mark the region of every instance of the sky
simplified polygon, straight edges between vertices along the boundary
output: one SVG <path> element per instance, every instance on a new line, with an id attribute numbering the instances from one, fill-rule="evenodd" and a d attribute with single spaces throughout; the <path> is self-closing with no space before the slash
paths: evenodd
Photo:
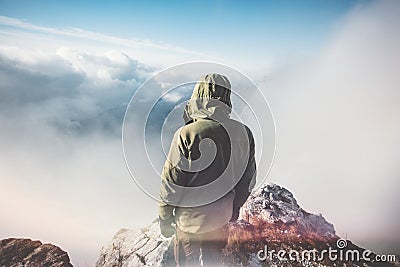
<path id="1" fill-rule="evenodd" d="M 323 214 L 335 227 L 338 234 L 347 237 L 358 244 L 379 252 L 398 252 L 400 241 L 398 225 L 399 211 L 399 170 L 398 161 L 400 148 L 399 99 L 400 36 L 399 1 L 295 1 L 232 2 L 224 1 L 180 2 L 86 1 L 0 1 L 0 147 L 0 213 L 0 238 L 27 237 L 58 245 L 68 252 L 76 266 L 92 266 L 97 259 L 101 246 L 105 245 L 120 228 L 146 227 L 157 215 L 156 204 L 133 182 L 125 165 L 121 142 L 121 131 L 124 112 L 134 92 L 150 77 L 162 69 L 185 62 L 208 61 L 227 65 L 239 70 L 254 81 L 267 98 L 275 119 L 276 135 L 276 156 L 268 179 L 290 189 L 305 210 Z M 178 99 L 171 96 L 171 105 Z"/>
<path id="2" fill-rule="evenodd" d="M 154 44 L 180 47 L 195 52 L 202 53 L 201 58 L 215 58 L 235 65 L 239 63 L 234 60 L 240 50 L 242 64 L 254 65 L 253 69 L 259 69 L 261 64 L 268 66 L 276 61 L 284 61 L 288 53 L 307 55 L 318 49 L 337 20 L 358 2 L 350 1 L 337 1 L 324 3 L 324 1 L 305 1 L 293 3 L 293 1 L 256 1 L 251 4 L 241 1 L 231 4 L 227 1 L 184 2 L 180 1 L 154 1 L 150 3 L 141 3 L 137 1 L 124 1 L 116 3 L 109 1 L 86 1 L 62 1 L 57 3 L 53 1 L 2 1 L 0 12 L 10 17 L 21 19 L 42 26 L 48 26 L 61 29 L 74 28 L 113 36 L 133 39 Z M 255 64 L 254 59 L 260 61 Z M 189 56 L 187 61 L 193 57 Z M 175 64 L 181 62 L 177 60 Z"/>

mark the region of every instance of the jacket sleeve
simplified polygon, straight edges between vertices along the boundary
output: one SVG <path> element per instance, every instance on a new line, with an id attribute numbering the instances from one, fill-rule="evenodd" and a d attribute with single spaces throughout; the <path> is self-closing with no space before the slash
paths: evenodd
<path id="1" fill-rule="evenodd" d="M 176 201 L 177 199 L 176 193 L 172 185 L 177 185 L 184 186 L 187 179 L 187 172 L 183 171 L 179 166 L 182 166 L 182 156 L 187 158 L 188 154 L 188 150 L 185 143 L 180 135 L 180 129 L 175 133 L 168 156 L 168 157 L 164 165 L 161 177 L 160 196 L 160 200 L 158 204 L 159 216 L 163 221 L 172 217 L 174 212 L 175 206 L 168 204 L 172 200 Z"/>
<path id="2" fill-rule="evenodd" d="M 233 213 L 232 220 L 236 220 L 238 218 L 240 209 L 246 201 L 255 185 L 257 172 L 256 172 L 255 149 L 255 145 L 253 136 L 250 130 L 247 127 L 247 131 L 249 139 L 249 156 L 247 166 L 244 173 L 242 177 L 238 183 L 235 187 L 235 197 L 233 205 Z"/>

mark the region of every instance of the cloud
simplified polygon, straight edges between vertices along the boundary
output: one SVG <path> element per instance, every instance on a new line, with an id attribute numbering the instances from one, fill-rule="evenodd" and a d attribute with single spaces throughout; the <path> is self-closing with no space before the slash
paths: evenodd
<path id="1" fill-rule="evenodd" d="M 55 49 L 61 46 L 73 47 L 83 51 L 89 48 L 93 53 L 93 50 L 103 53 L 111 49 L 117 49 L 122 50 L 147 64 L 165 67 L 169 65 L 181 63 L 186 61 L 201 60 L 209 60 L 215 57 L 196 51 L 174 45 L 146 40 L 139 40 L 131 38 L 123 38 L 99 33 L 77 28 L 67 28 L 63 29 L 41 26 L 26 21 L 4 16 L 0 16 L 0 40 L 6 45 L 29 48 L 27 47 L 47 47 L 51 49 Z M 33 40 L 29 44 L 24 41 L 29 39 Z"/>
<path id="2" fill-rule="evenodd" d="M 64 59 L 73 69 L 75 71 L 95 80 L 103 80 L 103 82 L 112 81 L 116 81 L 125 82 L 134 80 L 140 82 L 144 80 L 151 71 L 151 69 L 143 64 L 139 64 L 138 61 L 131 58 L 127 55 L 118 51 L 109 51 L 104 54 L 104 56 L 96 56 L 78 50 L 65 47 L 57 48 L 57 55 Z"/>
<path id="3" fill-rule="evenodd" d="M 143 64 L 121 52 L 111 51 L 99 55 L 65 47 L 46 53 L 39 53 L 18 47 L 0 47 L 0 124 L 3 129 L 0 133 L 0 179 L 2 186 L 0 190 L 0 209 L 5 219 L 0 223 L 2 237 L 17 236 L 35 238 L 58 244 L 69 252 L 74 264 L 84 264 L 84 260 L 94 263 L 101 245 L 105 244 L 118 228 L 130 223 L 127 227 L 139 227 L 142 223 L 134 223 L 138 213 L 142 213 L 143 220 L 151 221 L 155 214 L 136 207 L 135 212 L 127 211 L 131 207 L 135 206 L 136 201 L 144 202 L 147 197 L 133 184 L 125 167 L 121 146 L 121 132 L 122 122 L 127 103 L 135 90 L 152 72 L 153 68 Z"/>
<path id="4" fill-rule="evenodd" d="M 397 223 L 400 217 L 399 210 L 394 208 L 400 200 L 398 192 L 400 171 L 397 160 L 400 155 L 400 129 L 398 115 L 400 111 L 399 71 L 400 67 L 400 39 L 398 34 L 400 3 L 395 1 L 384 1 L 354 8 L 341 23 L 315 58 L 306 62 L 296 62 L 291 66 L 272 73 L 263 84 L 270 99 L 277 125 L 277 158 L 271 174 L 272 179 L 293 189 L 297 197 L 307 209 L 316 212 L 322 212 L 336 227 L 339 234 L 369 248 L 386 251 L 399 252 L 393 244 L 400 244 Z"/>
<path id="5" fill-rule="evenodd" d="M 150 47 L 162 50 L 166 50 L 174 52 L 197 55 L 205 55 L 199 52 L 193 51 L 180 47 L 167 44 L 163 44 L 157 43 L 147 40 L 143 40 L 127 39 L 103 34 L 89 31 L 83 29 L 75 28 L 60 29 L 48 27 L 40 26 L 34 24 L 26 21 L 17 19 L 12 17 L 0 16 L 0 25 L 16 28 L 23 30 L 34 31 L 34 32 L 62 36 L 74 37 L 82 39 L 88 39 L 96 41 L 106 42 L 112 44 L 116 44 L 126 46 L 137 46 Z"/>
<path id="6" fill-rule="evenodd" d="M 184 97 L 184 96 L 178 93 L 169 93 L 171 94 L 166 94 L 162 99 L 168 102 L 172 102 L 175 103 L 177 102 Z"/>
<path id="7" fill-rule="evenodd" d="M 0 52 L 0 65 L 2 81 L 0 88 L 0 94 L 1 110 L 40 122 L 50 123 L 63 132 L 71 132 L 81 133 L 91 131 L 105 130 L 116 133 L 120 133 L 120 127 L 127 102 L 134 91 L 151 72 L 151 68 L 142 64 L 123 53 L 115 51 L 111 51 L 102 56 L 96 55 L 68 48 L 59 48 L 55 54 L 37 55 L 20 48 L 1 47 Z"/>

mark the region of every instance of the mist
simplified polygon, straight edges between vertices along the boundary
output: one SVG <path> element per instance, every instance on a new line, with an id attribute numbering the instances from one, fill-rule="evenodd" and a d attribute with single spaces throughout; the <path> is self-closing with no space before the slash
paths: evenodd
<path id="1" fill-rule="evenodd" d="M 400 235 L 398 224 L 400 212 L 396 206 L 400 201 L 398 192 L 400 171 L 398 163 L 400 156 L 400 105 L 400 78 L 398 74 L 400 67 L 399 2 L 384 1 L 353 9 L 331 35 L 326 44 L 316 56 L 310 59 L 295 61 L 268 75 L 261 84 L 266 91 L 275 117 L 277 132 L 277 151 L 276 160 L 269 179 L 290 188 L 306 210 L 321 213 L 335 225 L 338 234 L 370 249 L 399 253 Z"/>

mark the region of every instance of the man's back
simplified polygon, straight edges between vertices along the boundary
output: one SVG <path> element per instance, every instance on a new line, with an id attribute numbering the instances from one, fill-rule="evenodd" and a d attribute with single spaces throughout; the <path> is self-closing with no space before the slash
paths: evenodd
<path id="1" fill-rule="evenodd" d="M 212 202 L 194 207 L 175 207 L 176 222 L 182 230 L 195 233 L 200 232 L 211 231 L 226 224 L 239 211 L 234 211 L 234 206 L 242 205 L 243 203 L 236 205 L 234 199 L 247 199 L 248 194 L 251 181 L 254 176 L 252 169 L 246 173 L 247 163 L 250 157 L 254 157 L 254 141 L 250 130 L 241 123 L 231 119 L 224 120 L 222 123 L 209 119 L 199 119 L 179 129 L 176 136 L 178 144 L 179 150 L 188 161 L 187 168 L 181 175 L 176 175 L 176 168 L 171 165 L 166 164 L 162 176 L 167 179 L 173 179 L 178 178 L 178 180 L 174 180 L 175 184 L 187 187 L 199 187 L 212 184 L 209 189 L 199 189 L 200 191 L 205 190 L 198 195 L 189 192 L 186 196 L 184 191 L 182 199 L 189 197 L 194 204 L 198 196 L 198 204 L 203 204 L 205 198 L 215 192 Z M 206 154 L 215 149 L 216 151 L 212 161 L 206 168 L 196 171 L 198 164 L 190 164 L 194 161 L 201 161 Z M 217 179 L 220 183 L 215 183 Z"/>
<path id="2" fill-rule="evenodd" d="M 177 262 L 193 260 L 193 253 L 187 253 L 187 246 L 196 248 L 197 254 L 200 246 L 204 254 L 207 249 L 206 243 L 212 247 L 215 243 L 217 248 L 212 249 L 213 253 L 207 253 L 209 258 L 222 249 L 227 238 L 223 229 L 228 222 L 238 218 L 240 208 L 244 203 L 255 183 L 256 168 L 255 157 L 255 149 L 253 136 L 249 128 L 240 122 L 230 119 L 229 115 L 231 111 L 230 92 L 230 84 L 226 77 L 218 74 L 209 74 L 196 84 L 191 98 L 186 106 L 184 114 L 185 125 L 176 132 L 172 141 L 170 151 L 162 172 L 162 181 L 160 191 L 159 213 L 161 230 L 168 235 L 172 232 L 170 225 L 173 221 L 177 224 L 176 234 L 176 250 L 186 255 L 182 258 L 176 257 Z M 214 235 L 221 236 L 223 240 L 207 242 L 208 238 Z"/>
<path id="3" fill-rule="evenodd" d="M 252 134 L 248 127 L 237 121 L 231 119 L 227 119 L 221 122 L 210 119 L 199 119 L 194 122 L 184 126 L 178 130 L 179 136 L 187 150 L 183 149 L 185 157 L 190 161 L 201 161 L 203 156 L 202 152 L 207 154 L 214 150 L 216 153 L 212 162 L 203 170 L 192 170 L 193 177 L 184 184 L 189 187 L 205 185 L 221 177 L 229 165 L 235 169 L 239 169 L 251 154 L 250 145 L 254 147 L 254 143 Z M 232 175 L 241 175 L 240 170 L 236 170 Z M 236 182 L 242 177 L 237 177 Z"/>

